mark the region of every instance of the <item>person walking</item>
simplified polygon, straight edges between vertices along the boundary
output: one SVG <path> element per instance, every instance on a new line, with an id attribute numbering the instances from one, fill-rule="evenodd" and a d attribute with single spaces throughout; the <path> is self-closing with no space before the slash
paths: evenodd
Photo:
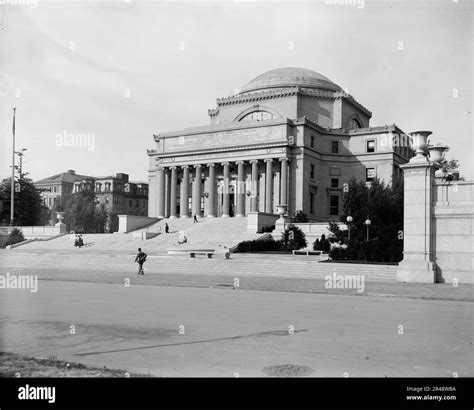
<path id="1" fill-rule="evenodd" d="M 167 223 L 165 223 L 165 233 L 168 234 L 169 232 L 169 227 Z"/>
<path id="2" fill-rule="evenodd" d="M 194 223 L 198 223 L 197 215 L 195 213 L 194 216 L 194 220 L 193 218 Z"/>
<path id="3" fill-rule="evenodd" d="M 141 248 L 138 248 L 138 252 L 136 256 L 135 260 L 139 265 L 138 275 L 142 274 L 143 276 L 144 274 L 144 272 L 143 265 L 146 260 L 147 256 L 147 254 L 142 251 Z"/>

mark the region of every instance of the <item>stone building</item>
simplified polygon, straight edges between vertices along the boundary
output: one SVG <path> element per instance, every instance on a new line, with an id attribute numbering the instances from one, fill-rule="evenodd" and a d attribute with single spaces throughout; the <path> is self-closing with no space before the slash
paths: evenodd
<path id="1" fill-rule="evenodd" d="M 338 219 L 341 212 L 341 198 L 344 184 L 352 177 L 370 182 L 375 176 L 388 182 L 399 172 L 399 165 L 407 162 L 413 154 L 408 143 L 403 141 L 404 133 L 395 125 L 374 127 L 370 125 L 371 112 L 340 87 L 321 74 L 302 68 L 277 68 L 256 77 L 232 96 L 217 99 L 217 107 L 209 110 L 210 124 L 154 135 L 155 148 L 147 151 L 149 158 L 149 180 L 150 190 L 148 215 L 152 217 L 187 217 L 194 214 L 210 217 L 246 216 L 249 212 L 275 213 L 276 205 L 287 205 L 289 215 L 300 209 L 316 222 Z"/>
<path id="2" fill-rule="evenodd" d="M 44 179 L 34 182 L 34 185 L 40 193 L 44 205 L 51 209 L 56 203 L 60 203 L 63 198 L 65 199 L 73 193 L 74 183 L 76 182 L 90 177 L 83 175 L 76 174 L 75 170 L 68 170 Z"/>
<path id="3" fill-rule="evenodd" d="M 98 204 L 104 204 L 107 210 L 111 210 L 117 214 L 126 215 L 148 216 L 148 183 L 140 182 L 135 182 L 129 181 L 129 175 L 122 173 L 118 173 L 114 176 L 94 177 L 87 177 L 74 183 L 73 192 L 79 192 L 85 189 L 94 190 Z"/>
<path id="4" fill-rule="evenodd" d="M 52 208 L 55 204 L 67 199 L 67 197 L 84 189 L 94 190 L 98 204 L 104 204 L 108 210 L 112 210 L 118 214 L 143 216 L 147 216 L 148 212 L 148 183 L 144 182 L 135 182 L 129 181 L 129 175 L 122 173 L 118 173 L 114 176 L 96 177 L 76 174 L 72 169 L 67 171 L 33 183 L 40 192 L 45 206 Z"/>

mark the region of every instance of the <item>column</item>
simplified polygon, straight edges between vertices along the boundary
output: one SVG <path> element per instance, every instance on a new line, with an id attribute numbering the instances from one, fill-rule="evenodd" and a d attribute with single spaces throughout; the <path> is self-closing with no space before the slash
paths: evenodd
<path id="1" fill-rule="evenodd" d="M 181 183 L 180 194 L 180 214 L 181 218 L 189 218 L 189 167 L 186 165 L 182 167 L 183 171 L 183 175 Z"/>
<path id="2" fill-rule="evenodd" d="M 216 198 L 216 186 L 215 169 L 215 165 L 216 164 L 212 163 L 207 165 L 209 168 L 209 175 L 208 184 L 209 188 L 208 193 L 209 191 L 208 206 L 207 217 L 211 218 L 216 216 L 215 208 Z"/>
<path id="3" fill-rule="evenodd" d="M 165 217 L 169 219 L 170 213 L 170 169 L 168 168 L 165 171 Z"/>
<path id="4" fill-rule="evenodd" d="M 223 169 L 223 207 L 222 217 L 229 217 L 229 191 L 230 175 L 229 162 L 224 162 L 226 163 L 222 163 Z"/>
<path id="5" fill-rule="evenodd" d="M 265 159 L 266 167 L 266 176 L 265 203 L 265 212 L 268 213 L 274 213 L 273 210 L 273 205 L 272 201 L 273 193 L 273 160 L 271 159 Z"/>
<path id="6" fill-rule="evenodd" d="M 251 212 L 258 212 L 258 160 L 253 160 L 251 161 L 250 162 L 252 167 L 251 174 Z"/>
<path id="7" fill-rule="evenodd" d="M 245 216 L 245 187 L 244 164 L 244 160 L 236 162 L 238 166 L 237 187 L 236 192 L 237 198 L 237 212 L 236 217 L 241 217 Z"/>
<path id="8" fill-rule="evenodd" d="M 415 157 L 406 164 L 400 165 L 404 173 L 404 221 L 403 238 L 404 242 L 403 259 L 398 265 L 397 274 L 397 281 L 401 282 L 424 283 L 436 283 L 437 280 L 433 241 L 433 189 L 435 178 L 436 166 L 428 162 L 426 158 L 424 162 Z"/>
<path id="9" fill-rule="evenodd" d="M 195 176 L 193 181 L 192 194 L 192 213 L 194 217 L 194 215 L 201 216 L 201 183 L 202 175 L 201 165 L 194 165 L 195 171 Z"/>
<path id="10" fill-rule="evenodd" d="M 170 196 L 170 218 L 176 218 L 177 216 L 177 170 L 175 166 L 174 166 L 169 169 L 171 169 Z"/>
<path id="11" fill-rule="evenodd" d="M 164 218 L 165 216 L 165 171 L 163 167 L 161 167 L 157 169 L 157 179 L 158 183 L 157 196 L 158 196 L 157 201 L 157 217 L 160 218 Z"/>
<path id="12" fill-rule="evenodd" d="M 288 158 L 281 158 L 280 160 L 281 164 L 280 181 L 280 205 L 288 205 Z"/>

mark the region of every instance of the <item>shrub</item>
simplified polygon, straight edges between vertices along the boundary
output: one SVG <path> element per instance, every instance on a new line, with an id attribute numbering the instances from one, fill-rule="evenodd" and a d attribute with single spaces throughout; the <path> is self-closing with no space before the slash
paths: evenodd
<path id="1" fill-rule="evenodd" d="M 343 260 L 347 260 L 348 258 L 348 251 L 346 248 L 338 247 L 333 247 L 330 252 L 329 255 L 329 257 L 333 260 L 338 261 Z"/>
<path id="2" fill-rule="evenodd" d="M 309 220 L 308 216 L 301 210 L 298 210 L 294 212 L 292 218 L 292 222 L 297 223 L 307 223 Z"/>
<path id="3" fill-rule="evenodd" d="M 10 233 L 8 236 L 7 240 L 6 245 L 12 245 L 21 242 L 25 240 L 23 235 L 22 231 L 17 228 L 14 228 Z"/>
<path id="4" fill-rule="evenodd" d="M 269 240 L 253 240 L 249 241 L 245 241 L 241 242 L 237 245 L 236 253 L 252 253 L 266 251 L 276 251 L 280 250 L 280 245 L 279 241 Z"/>
<path id="5" fill-rule="evenodd" d="M 298 250 L 306 247 L 307 243 L 305 235 L 300 228 L 294 225 L 290 224 L 285 230 L 282 234 L 281 244 L 284 251 L 289 251 Z"/>
<path id="6" fill-rule="evenodd" d="M 329 252 L 331 249 L 331 245 L 328 239 L 326 239 L 325 234 L 322 234 L 321 239 L 316 239 L 316 240 L 313 245 L 313 249 L 315 250 L 319 250 L 325 252 Z"/>

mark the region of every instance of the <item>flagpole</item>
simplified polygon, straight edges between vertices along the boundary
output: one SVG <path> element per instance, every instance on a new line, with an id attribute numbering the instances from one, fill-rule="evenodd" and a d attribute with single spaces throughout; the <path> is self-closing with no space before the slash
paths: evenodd
<path id="1" fill-rule="evenodd" d="M 10 225 L 13 226 L 14 224 L 14 201 L 15 181 L 15 177 L 14 179 L 15 173 L 15 116 L 16 108 L 13 108 L 13 122 L 12 133 L 13 137 L 12 158 L 12 168 L 11 189 L 11 206 Z"/>

